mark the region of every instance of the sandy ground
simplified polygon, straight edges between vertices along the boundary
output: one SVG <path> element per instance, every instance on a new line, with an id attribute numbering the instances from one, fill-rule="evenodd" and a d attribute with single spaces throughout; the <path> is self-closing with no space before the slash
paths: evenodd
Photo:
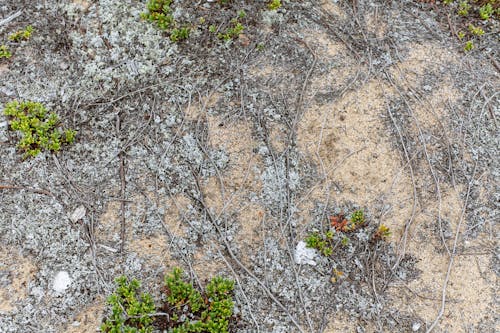
<path id="1" fill-rule="evenodd" d="M 237 280 L 236 303 L 242 320 L 240 332 L 479 332 L 500 332 L 497 313 L 498 257 L 496 236 L 498 213 L 498 97 L 499 73 L 491 59 L 498 51 L 498 41 L 467 56 L 426 6 L 369 1 L 360 3 L 354 12 L 350 2 L 324 0 L 319 4 L 286 2 L 273 23 L 246 32 L 253 46 L 265 39 L 266 50 L 213 44 L 208 52 L 203 35 L 184 47 L 161 41 L 165 37 L 133 16 L 144 7 L 135 1 L 126 1 L 124 8 L 109 2 L 76 1 L 50 6 L 48 13 L 38 12 L 34 39 L 17 46 L 12 60 L 0 60 L 1 104 L 15 98 L 45 101 L 79 131 L 78 142 L 54 157 L 45 153 L 33 160 L 21 160 L 7 126 L 0 127 L 0 332 L 96 332 L 107 311 L 105 297 L 112 290 L 114 277 L 122 273 L 142 279 L 144 287 L 158 297 L 163 275 L 178 265 L 200 286 L 218 273 Z M 374 250 L 354 242 L 352 256 L 319 260 L 316 267 L 299 267 L 289 258 L 290 251 L 338 207 L 359 207 L 366 211 L 372 224 L 385 224 L 393 232 L 388 244 Z M 56 272 L 68 270 L 73 282 L 63 296 L 50 289 Z M 19 18 L 0 27 L 2 37 L 29 21 L 30 5 Z M 352 272 L 346 282 L 330 283 L 333 265 Z M 21 6 L 9 1 L 1 10 L 0 20 Z M 145 34 L 151 36 L 136 50 L 126 46 Z M 290 311 L 286 314 L 266 293 L 262 284 Z M 67 21 L 51 22 L 51 14 L 62 9 Z M 86 213 L 75 222 L 69 217 L 80 206 Z M 112 35 L 129 23 L 129 35 Z M 130 12 L 122 26 L 117 21 Z M 122 73 L 120 61 L 128 66 Z"/>

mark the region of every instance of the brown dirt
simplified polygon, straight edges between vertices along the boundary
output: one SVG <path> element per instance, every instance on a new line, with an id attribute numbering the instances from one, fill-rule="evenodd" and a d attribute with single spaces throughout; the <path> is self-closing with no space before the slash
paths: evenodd
<path id="1" fill-rule="evenodd" d="M 72 322 L 61 330 L 64 332 L 69 333 L 83 333 L 96 332 L 97 328 L 102 324 L 103 316 L 103 311 L 105 304 L 104 299 L 99 299 L 78 313 Z"/>
<path id="2" fill-rule="evenodd" d="M 383 117 L 387 115 L 385 100 L 398 94 L 393 88 L 381 82 L 369 81 L 361 88 L 345 94 L 341 99 L 329 104 L 313 104 L 306 111 L 299 125 L 298 139 L 300 150 L 320 167 L 325 180 L 315 185 L 301 203 L 301 218 L 306 225 L 309 220 L 308 215 L 314 201 L 324 201 L 328 198 L 340 202 L 350 201 L 357 203 L 373 212 L 377 212 L 377 204 L 389 205 L 388 211 L 383 212 L 383 223 L 389 226 L 393 233 L 392 241 L 398 243 L 411 213 L 413 201 L 413 185 L 403 156 L 394 147 L 394 137 L 387 132 Z M 408 285 L 391 288 L 390 293 L 398 307 L 416 315 L 431 323 L 437 314 L 440 304 L 441 291 L 449 260 L 437 232 L 438 203 L 434 200 L 419 207 L 413 224 L 409 231 L 407 251 L 418 258 L 417 268 L 421 271 L 419 278 Z M 496 275 L 489 268 L 491 253 L 458 256 L 451 272 L 445 313 L 439 326 L 440 331 L 463 332 L 468 328 L 490 318 L 495 309 L 488 308 L 489 301 L 495 296 Z M 436 70 L 441 62 L 457 62 L 459 55 L 431 44 L 415 44 L 410 48 L 411 52 L 393 73 L 403 89 L 415 89 L 420 78 L 427 71 Z M 449 105 L 461 97 L 448 78 L 443 77 L 429 95 L 422 97 L 422 103 L 415 102 L 413 111 L 421 129 L 439 132 L 448 127 Z M 463 199 L 459 196 L 466 191 L 462 186 L 456 189 L 441 185 L 442 199 L 440 214 L 443 220 L 448 221 L 453 235 L 458 225 L 463 206 Z M 312 79 L 312 90 L 320 92 L 330 90 L 335 80 L 343 82 L 354 73 L 352 68 L 348 73 L 337 70 L 328 75 Z M 332 56 L 345 52 L 343 46 L 328 41 L 328 36 L 313 34 L 310 41 L 319 47 L 318 56 Z M 327 332 L 341 331 L 354 333 L 354 327 L 340 317 L 332 319 Z M 430 175 L 421 172 L 417 176 L 417 184 L 431 183 Z M 383 34 L 383 27 L 372 27 L 377 35 Z M 420 161 L 420 170 L 427 170 L 426 161 Z M 422 192 L 428 192 L 425 197 L 431 197 L 432 187 Z M 428 150 L 431 155 L 436 147 L 429 145 Z M 418 130 L 415 124 L 411 131 L 416 135 Z M 451 248 L 452 240 L 448 239 L 447 244 Z M 376 22 L 376 17 L 369 21 Z"/>
<path id="3" fill-rule="evenodd" d="M 36 265 L 35 265 L 30 257 L 22 255 L 18 250 L 9 246 L 0 249 L 0 273 L 9 276 L 11 283 L 5 286 L 0 286 L 0 312 L 9 312 L 16 309 L 16 302 L 26 297 L 29 282 L 33 279 L 37 271 Z"/>

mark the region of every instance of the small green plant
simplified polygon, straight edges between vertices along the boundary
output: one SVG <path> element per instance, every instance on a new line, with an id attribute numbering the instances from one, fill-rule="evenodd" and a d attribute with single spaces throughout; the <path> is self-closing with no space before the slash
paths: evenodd
<path id="1" fill-rule="evenodd" d="M 479 8 L 479 14 L 482 20 L 488 20 L 494 13 L 494 9 L 491 3 L 486 3 L 488 4 L 485 4 Z"/>
<path id="2" fill-rule="evenodd" d="M 40 103 L 28 101 L 21 102 L 13 101 L 6 104 L 4 111 L 4 115 L 11 117 L 10 126 L 12 130 L 19 131 L 22 136 L 17 147 L 25 152 L 24 158 L 37 156 L 43 149 L 56 152 L 60 150 L 62 143 L 70 144 L 75 141 L 76 131 L 69 129 L 62 131 L 59 127 L 60 119 L 55 113 L 49 113 L 45 107 Z"/>
<path id="3" fill-rule="evenodd" d="M 156 24 L 160 29 L 165 31 L 169 29 L 173 26 L 175 21 L 172 14 L 173 10 L 170 6 L 173 0 L 149 0 L 147 4 L 148 13 L 141 13 L 142 18 Z"/>
<path id="4" fill-rule="evenodd" d="M 239 10 L 237 14 L 238 18 L 241 19 L 245 18 L 246 16 L 246 12 L 243 10 Z"/>
<path id="5" fill-rule="evenodd" d="M 341 241 L 341 244 L 345 247 L 347 247 L 348 246 L 350 241 L 349 237 L 345 236 L 344 236 Z"/>
<path id="6" fill-rule="evenodd" d="M 473 24 L 469 24 L 468 27 L 468 29 L 473 35 L 478 36 L 482 36 L 484 34 L 484 30 L 482 28 L 474 26 Z"/>
<path id="7" fill-rule="evenodd" d="M 282 0 L 271 0 L 268 5 L 268 9 L 271 10 L 276 10 L 280 8 L 282 6 L 281 1 Z"/>
<path id="8" fill-rule="evenodd" d="M 466 42 L 464 48 L 465 51 L 468 52 L 474 49 L 474 45 L 472 40 L 470 40 Z"/>
<path id="9" fill-rule="evenodd" d="M 334 234 L 333 231 L 329 231 L 322 235 L 317 232 L 313 232 L 305 238 L 306 247 L 315 249 L 325 256 L 331 256 L 333 253 L 333 249 L 332 242 Z"/>
<path id="10" fill-rule="evenodd" d="M 454 0 L 444 0 L 444 4 L 448 5 L 454 2 Z"/>
<path id="11" fill-rule="evenodd" d="M 458 9 L 458 14 L 462 16 L 467 16 L 469 13 L 470 8 L 471 10 L 471 6 L 468 2 L 468 0 L 463 0 L 459 2 Z"/>
<path id="12" fill-rule="evenodd" d="M 107 318 L 101 326 L 101 331 L 105 332 L 116 333 L 124 332 L 129 333 L 149 333 L 153 331 L 152 324 L 154 320 L 155 307 L 151 294 L 143 293 L 139 295 L 138 290 L 140 287 L 140 282 L 135 279 L 129 280 L 124 275 L 115 279 L 117 286 L 116 290 L 112 295 L 108 297 L 107 302 L 111 306 L 112 312 L 111 316 Z"/>
<path id="13" fill-rule="evenodd" d="M 21 30 L 14 33 L 10 35 L 8 39 L 11 41 L 19 42 L 24 40 L 28 40 L 31 36 L 33 31 L 33 29 L 31 25 L 29 25 L 23 30 Z"/>
<path id="14" fill-rule="evenodd" d="M 230 27 L 227 28 L 225 32 L 217 33 L 217 37 L 225 41 L 229 41 L 233 39 L 238 37 L 244 31 L 244 27 L 240 21 L 238 20 L 245 17 L 245 16 L 241 14 L 245 12 L 244 11 L 240 11 L 237 18 L 232 19 L 230 23 Z"/>
<path id="15" fill-rule="evenodd" d="M 364 213 L 362 210 L 358 210 L 351 214 L 350 220 L 347 226 L 346 227 L 346 231 L 351 231 L 356 229 L 363 225 L 365 222 L 365 218 Z"/>
<path id="16" fill-rule="evenodd" d="M 228 333 L 229 323 L 231 316 L 232 318 L 234 304 L 232 297 L 234 286 L 234 282 L 220 277 L 213 278 L 206 287 L 203 295 L 193 287 L 191 283 L 185 282 L 182 278 L 182 270 L 179 268 L 174 268 L 172 272 L 165 279 L 165 284 L 167 291 L 167 302 L 165 310 L 169 312 L 170 320 L 168 333 L 189 333 L 193 332 L 220 333 Z"/>
<path id="17" fill-rule="evenodd" d="M 392 234 L 392 233 L 388 227 L 383 224 L 382 224 L 376 229 L 378 230 L 374 233 L 373 238 L 376 240 L 387 240 Z"/>
<path id="18" fill-rule="evenodd" d="M 9 49 L 8 46 L 4 45 L 0 45 L 0 59 L 3 58 L 7 58 L 7 59 L 11 57 L 12 55 L 12 54 Z"/>
<path id="19" fill-rule="evenodd" d="M 172 42 L 177 42 L 189 38 L 191 28 L 186 25 L 182 26 L 173 18 L 173 9 L 170 7 L 174 0 L 149 0 L 147 4 L 147 13 L 141 13 L 141 18 L 146 20 L 156 25 L 161 30 L 169 33 L 169 37 Z"/>
<path id="20" fill-rule="evenodd" d="M 172 29 L 170 36 L 170 40 L 173 42 L 175 42 L 187 39 L 188 37 L 189 39 L 190 32 L 190 28 L 188 27 L 182 27 L 180 28 L 176 28 Z"/>

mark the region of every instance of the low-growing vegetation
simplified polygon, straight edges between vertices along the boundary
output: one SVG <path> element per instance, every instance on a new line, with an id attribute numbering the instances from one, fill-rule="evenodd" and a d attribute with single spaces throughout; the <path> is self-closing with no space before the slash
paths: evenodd
<path id="1" fill-rule="evenodd" d="M 111 315 L 107 317 L 101 327 L 101 331 L 113 333 L 118 332 L 148 333 L 156 329 L 164 330 L 169 333 L 188 333 L 192 332 L 221 333 L 229 333 L 229 327 L 233 314 L 234 303 L 232 297 L 234 286 L 233 281 L 220 277 L 215 277 L 208 283 L 203 292 L 196 289 L 190 282 L 186 282 L 183 278 L 183 271 L 179 268 L 174 268 L 172 272 L 166 276 L 164 282 L 165 302 L 157 309 L 150 294 L 146 293 L 139 294 L 140 281 L 134 279 L 130 281 L 123 276 L 116 279 L 117 286 L 116 291 L 107 299 L 111 309 Z"/>
<path id="2" fill-rule="evenodd" d="M 147 4 L 147 12 L 141 14 L 141 17 L 146 20 L 155 24 L 160 29 L 168 33 L 170 38 L 174 43 L 188 38 L 190 34 L 191 28 L 188 24 L 181 24 L 174 19 L 173 15 L 172 0 L 149 0 Z"/>
<path id="3" fill-rule="evenodd" d="M 117 287 L 115 292 L 108 297 L 107 301 L 111 308 L 111 314 L 101 326 L 101 331 L 113 333 L 123 332 L 134 333 L 149 333 L 153 331 L 153 315 L 155 311 L 155 306 L 151 295 L 147 293 L 139 294 L 140 282 L 135 279 L 129 281 L 127 277 L 122 276 L 115 279 Z"/>
<path id="4" fill-rule="evenodd" d="M 217 37 L 225 41 L 229 41 L 238 37 L 244 30 L 245 29 L 242 23 L 241 24 L 241 19 L 245 18 L 246 14 L 244 11 L 239 11 L 237 17 L 232 19 L 230 22 L 230 26 L 224 31 L 217 34 Z"/>
<path id="5" fill-rule="evenodd" d="M 60 150 L 63 144 L 71 144 L 75 141 L 76 131 L 72 129 L 61 130 L 60 126 L 61 122 L 57 114 L 48 111 L 43 104 L 37 102 L 27 101 L 20 102 L 18 101 L 13 101 L 6 104 L 3 114 L 10 118 L 10 128 L 19 133 L 21 137 L 17 147 L 24 152 L 24 157 L 35 157 L 43 150 L 56 152 Z"/>
<path id="6" fill-rule="evenodd" d="M 9 48 L 5 45 L 0 45 L 0 59 L 5 58 L 9 59 L 12 55 L 12 54 Z"/>
<path id="7" fill-rule="evenodd" d="M 32 26 L 30 25 L 24 29 L 16 32 L 10 35 L 9 38 L 10 41 L 19 42 L 27 40 L 31 37 L 33 30 Z"/>
<path id="8" fill-rule="evenodd" d="M 444 0 L 442 10 L 449 13 L 442 13 L 449 17 L 447 20 L 449 26 L 463 44 L 464 51 L 468 52 L 475 48 L 475 43 L 479 43 L 486 30 L 491 31 L 496 28 L 493 21 L 500 19 L 500 1 L 496 0 Z M 455 19 L 450 20 L 451 16 Z"/>
<path id="9" fill-rule="evenodd" d="M 385 246 L 388 239 L 391 235 L 390 229 L 382 223 L 377 226 L 369 224 L 367 218 L 362 210 L 357 210 L 349 215 L 341 213 L 333 215 L 329 217 L 329 225 L 325 228 L 321 230 L 314 230 L 305 237 L 306 247 L 317 250 L 322 256 L 326 257 L 332 266 L 331 271 L 331 281 L 336 282 L 344 278 L 346 272 L 351 272 L 358 268 L 355 262 L 380 245 Z"/>
<path id="10" fill-rule="evenodd" d="M 149 0 L 146 7 L 147 11 L 141 14 L 142 19 L 146 20 L 154 24 L 161 30 L 166 32 L 172 42 L 177 42 L 185 40 L 189 38 L 193 31 L 202 31 L 202 33 L 210 33 L 214 35 L 220 40 L 227 42 L 237 39 L 246 29 L 242 21 L 247 15 L 245 11 L 236 7 L 230 0 L 220 0 L 211 4 L 215 9 L 225 13 L 222 17 L 227 17 L 221 21 L 221 16 L 203 15 L 197 19 L 186 22 L 180 22 L 174 17 L 175 7 L 174 9 L 175 2 L 172 0 Z M 279 9 L 283 6 L 281 0 L 271 0 L 260 5 L 262 11 L 275 11 Z M 232 18 L 227 20 L 228 13 L 233 13 Z M 199 13 L 194 12 L 191 16 L 197 16 Z"/>

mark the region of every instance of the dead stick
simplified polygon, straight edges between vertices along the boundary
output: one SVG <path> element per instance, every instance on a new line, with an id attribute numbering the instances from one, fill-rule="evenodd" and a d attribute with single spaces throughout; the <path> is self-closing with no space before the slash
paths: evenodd
<path id="1" fill-rule="evenodd" d="M 47 190 L 42 189 L 30 188 L 22 186 L 6 185 L 1 185 L 0 183 L 0 190 L 14 189 L 21 190 L 26 190 L 34 193 L 47 195 L 55 198 L 55 195 L 50 192 Z"/>
<path id="2" fill-rule="evenodd" d="M 120 170 L 120 177 L 121 185 L 120 194 L 121 200 L 120 231 L 120 236 L 121 240 L 120 247 L 120 253 L 123 254 L 124 252 L 124 248 L 126 232 L 125 213 L 126 206 L 125 193 L 126 189 L 125 170 L 125 165 L 123 153 L 122 149 L 119 154 Z M 118 113 L 117 118 L 117 126 L 118 136 L 121 130 L 120 116 Z"/>

